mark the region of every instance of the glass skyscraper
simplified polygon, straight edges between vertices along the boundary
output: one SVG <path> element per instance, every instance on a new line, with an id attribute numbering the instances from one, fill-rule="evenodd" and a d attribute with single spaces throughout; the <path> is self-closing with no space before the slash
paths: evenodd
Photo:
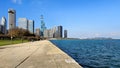
<path id="1" fill-rule="evenodd" d="M 19 18 L 18 21 L 18 27 L 24 29 L 28 30 L 28 20 L 25 18 Z"/>
<path id="2" fill-rule="evenodd" d="M 34 21 L 32 20 L 28 20 L 28 31 L 32 34 L 34 34 Z"/>
<path id="3" fill-rule="evenodd" d="M 4 17 L 2 17 L 1 22 L 1 31 L 3 34 L 7 34 L 7 25 L 6 18 Z"/>
<path id="4" fill-rule="evenodd" d="M 4 32 L 1 31 L 3 30 L 3 26 L 1 24 L 0 27 L 0 34 Z"/>
<path id="5" fill-rule="evenodd" d="M 64 38 L 67 38 L 67 30 L 64 30 Z"/>
<path id="6" fill-rule="evenodd" d="M 46 27 L 44 22 L 43 15 L 41 15 L 41 36 L 44 36 L 44 30 L 46 30 Z"/>
<path id="7" fill-rule="evenodd" d="M 57 36 L 58 38 L 62 38 L 62 28 L 63 30 L 62 26 L 58 26 L 57 34 L 58 32 Z"/>

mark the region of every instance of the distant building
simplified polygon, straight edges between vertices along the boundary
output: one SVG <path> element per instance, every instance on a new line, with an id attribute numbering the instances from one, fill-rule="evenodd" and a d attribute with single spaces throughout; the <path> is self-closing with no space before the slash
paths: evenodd
<path id="1" fill-rule="evenodd" d="M 8 19 L 9 25 L 9 29 L 16 28 L 16 11 L 12 9 L 9 9 L 8 12 Z"/>
<path id="2" fill-rule="evenodd" d="M 51 29 L 49 29 L 49 38 L 53 38 L 53 30 Z"/>
<path id="3" fill-rule="evenodd" d="M 44 37 L 49 38 L 62 38 L 62 32 L 63 34 L 62 30 L 62 26 L 56 26 L 58 27 L 54 27 L 48 30 L 44 30 Z"/>
<path id="4" fill-rule="evenodd" d="M 57 34 L 57 38 L 62 38 L 62 32 L 63 34 L 62 30 L 63 30 L 62 26 L 58 26 Z"/>
<path id="5" fill-rule="evenodd" d="M 4 17 L 2 17 L 1 22 L 1 31 L 3 34 L 7 34 L 7 27 L 6 18 Z"/>
<path id="6" fill-rule="evenodd" d="M 32 34 L 34 34 L 34 21 L 32 20 L 28 20 L 28 31 Z"/>
<path id="7" fill-rule="evenodd" d="M 45 38 L 50 38 L 49 32 L 50 33 L 49 31 L 51 30 L 46 30 L 48 29 L 44 30 L 44 34 L 43 32 Z"/>
<path id="8" fill-rule="evenodd" d="M 28 20 L 25 18 L 19 18 L 18 21 L 18 28 L 26 29 L 27 30 L 32 34 L 34 34 L 34 21 L 32 20 Z"/>
<path id="9" fill-rule="evenodd" d="M 67 30 L 64 30 L 64 38 L 67 38 Z"/>
<path id="10" fill-rule="evenodd" d="M 18 21 L 18 28 L 20 28 L 28 30 L 28 20 L 25 18 L 19 18 Z"/>
<path id="11" fill-rule="evenodd" d="M 35 36 L 40 36 L 40 30 L 41 29 L 37 28 L 35 34 L 37 35 Z"/>
<path id="12" fill-rule="evenodd" d="M 43 15 L 41 15 L 41 36 L 44 36 L 44 30 L 46 30 L 46 28 L 44 20 Z"/>
<path id="13" fill-rule="evenodd" d="M 53 27 L 53 28 L 49 30 L 49 37 L 51 38 L 55 38 L 56 36 L 57 27 Z"/>
<path id="14" fill-rule="evenodd" d="M 53 38 L 58 38 L 58 27 L 55 27 L 52 29 L 53 33 Z"/>
<path id="15" fill-rule="evenodd" d="M 1 24 L 0 27 L 0 34 L 4 32 L 1 31 L 3 30 L 3 26 Z"/>

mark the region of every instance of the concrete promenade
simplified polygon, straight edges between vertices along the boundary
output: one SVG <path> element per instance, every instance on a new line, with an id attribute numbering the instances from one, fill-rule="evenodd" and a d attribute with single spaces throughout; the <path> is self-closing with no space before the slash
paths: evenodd
<path id="1" fill-rule="evenodd" d="M 79 64 L 70 57 L 65 53 L 58 48 L 50 42 L 46 40 L 42 41 L 30 42 L 26 43 L 18 44 L 6 46 L 1 46 L 0 49 L 0 68 L 82 68 Z"/>

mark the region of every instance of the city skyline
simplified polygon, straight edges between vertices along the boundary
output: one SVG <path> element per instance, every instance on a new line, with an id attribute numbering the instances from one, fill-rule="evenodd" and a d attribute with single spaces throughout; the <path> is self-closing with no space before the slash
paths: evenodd
<path id="1" fill-rule="evenodd" d="M 39 28 L 35 29 L 34 24 L 35 24 L 34 20 L 30 20 L 26 18 L 18 18 L 18 25 L 16 25 L 17 21 L 16 23 L 16 11 L 13 9 L 8 9 L 8 25 L 9 23 L 8 27 L 9 25 L 8 29 L 9 27 L 8 31 L 6 28 L 8 28 L 6 26 L 7 22 L 5 21 L 7 21 L 5 17 L 2 17 L 0 25 L 0 34 L 4 34 L 5 35 L 9 34 L 9 32 L 15 29 L 19 29 L 18 28 L 26 30 L 30 32 L 30 34 L 31 34 L 38 37 L 47 38 L 45 39 L 50 38 L 63 38 L 63 28 L 60 24 L 60 26 L 56 26 L 56 27 L 51 29 L 47 29 L 47 27 L 45 25 L 44 19 L 42 14 L 40 19 L 41 21 L 41 28 Z M 11 33 L 11 37 L 12 39 L 12 35 Z M 35 31 L 37 32 L 34 32 Z M 67 39 L 67 36 L 66 37 Z"/>
<path id="2" fill-rule="evenodd" d="M 17 11 L 16 16 L 16 21 L 18 24 L 18 18 L 24 17 L 35 21 L 35 28 L 40 28 L 40 16 L 41 14 L 44 15 L 45 19 L 46 26 L 49 28 L 57 25 L 61 25 L 66 28 L 63 28 L 68 30 L 69 37 L 81 38 L 94 37 L 105 37 L 120 38 L 120 19 L 119 21 L 120 16 L 120 12 L 119 8 L 120 4 L 120 1 L 116 0 L 74 0 L 76 1 L 70 0 L 34 0 L 35 1 L 30 0 L 29 2 L 26 0 L 1 0 L 0 3 L 0 10 L 1 10 L 0 14 L 0 18 L 2 18 L 4 16 L 7 20 L 8 23 L 8 19 L 7 10 L 10 8 L 12 8 Z M 3 5 L 4 7 L 4 8 L 2 7 Z M 8 24 L 7 25 L 8 27 Z"/>
<path id="3" fill-rule="evenodd" d="M 32 34 L 36 33 L 33 31 L 35 31 L 34 28 L 34 23 L 35 25 L 34 20 L 30 20 L 25 18 L 19 18 L 18 21 L 18 28 L 21 28 L 27 30 Z"/>
<path id="4" fill-rule="evenodd" d="M 57 27 L 53 27 L 49 29 L 44 30 L 44 32 L 43 33 L 45 38 L 64 38 L 63 35 L 63 27 L 61 26 L 55 26 Z M 67 38 L 67 37 L 66 36 L 66 38 Z"/>

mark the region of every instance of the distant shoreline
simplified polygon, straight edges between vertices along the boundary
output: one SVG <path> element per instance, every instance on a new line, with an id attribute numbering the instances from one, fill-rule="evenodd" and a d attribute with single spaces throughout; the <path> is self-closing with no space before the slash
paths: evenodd
<path id="1" fill-rule="evenodd" d="M 76 38 L 51 38 L 47 40 L 120 40 L 120 39 L 107 38 L 88 38 L 84 39 Z"/>

